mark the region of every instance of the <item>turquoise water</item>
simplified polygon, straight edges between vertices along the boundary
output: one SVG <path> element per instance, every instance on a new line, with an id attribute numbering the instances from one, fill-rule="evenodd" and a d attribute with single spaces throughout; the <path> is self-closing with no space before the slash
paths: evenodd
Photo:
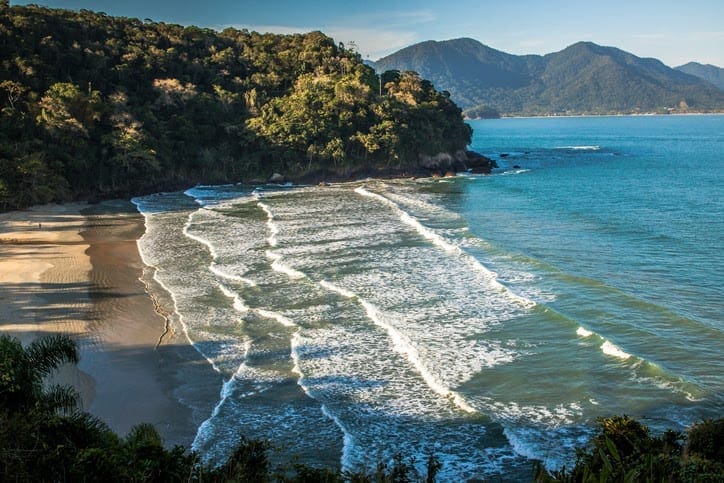
<path id="1" fill-rule="evenodd" d="M 184 193 L 161 194 L 134 200 L 146 218 L 147 232 L 138 244 L 144 259 L 167 292 L 167 303 L 175 312 L 177 325 L 225 379 L 217 406 L 197 434 L 194 447 L 211 459 L 226 456 L 240 434 L 274 439 L 281 447 L 277 461 L 288 455 L 352 469 L 371 467 L 399 452 L 415 456 L 420 468 L 432 452 L 443 462 L 443 481 L 477 477 L 529 481 L 532 459 L 541 459 L 551 468 L 570 462 L 573 448 L 586 442 L 597 417 L 625 413 L 638 417 L 655 429 L 685 426 L 705 417 L 721 416 L 724 405 L 723 260 L 720 252 L 724 235 L 724 116 L 652 117 L 509 119 L 471 122 L 475 131 L 472 148 L 496 159 L 501 167 L 491 176 L 461 176 L 454 179 L 406 181 L 371 180 L 328 187 L 197 187 Z"/>

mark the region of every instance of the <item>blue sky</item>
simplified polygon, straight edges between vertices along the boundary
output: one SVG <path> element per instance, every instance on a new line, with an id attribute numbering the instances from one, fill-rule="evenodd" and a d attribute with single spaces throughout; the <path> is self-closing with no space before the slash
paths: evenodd
<path id="1" fill-rule="evenodd" d="M 365 0 L 361 1 L 297 0 L 34 0 L 30 2 L 12 0 L 10 4 L 33 3 L 54 7 L 103 11 L 109 14 L 222 29 L 228 26 L 283 33 L 320 30 L 345 43 L 354 40 L 364 57 L 372 60 L 419 41 L 470 37 L 494 48 L 516 54 L 544 54 L 560 50 L 577 41 L 584 40 L 617 47 L 643 57 L 655 57 L 673 67 L 692 60 L 724 67 L 724 0 L 655 1 L 611 0 L 597 2 L 558 0 L 541 1 L 525 0 L 446 0 Z"/>

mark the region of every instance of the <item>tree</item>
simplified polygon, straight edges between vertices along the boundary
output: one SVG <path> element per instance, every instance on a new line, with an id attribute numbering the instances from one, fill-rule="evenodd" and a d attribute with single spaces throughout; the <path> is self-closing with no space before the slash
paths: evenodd
<path id="1" fill-rule="evenodd" d="M 70 83 L 54 83 L 46 92 L 40 101 L 40 113 L 37 120 L 52 136 L 69 145 L 77 145 L 82 143 L 83 138 L 89 138 L 92 124 L 100 120 L 100 110 L 101 106 L 100 93 L 96 91 L 91 91 L 87 94 L 82 93 L 76 84 Z"/>
<path id="2" fill-rule="evenodd" d="M 44 387 L 43 380 L 63 363 L 68 362 L 77 363 L 79 358 L 76 346 L 73 340 L 66 336 L 50 336 L 37 339 L 24 349 L 18 339 L 1 334 L 0 340 L 0 409 L 11 412 L 20 411 L 28 411 L 34 408 L 41 408 L 53 412 L 62 411 L 71 412 L 77 408 L 78 398 L 72 389 L 60 386 Z"/>
<path id="3" fill-rule="evenodd" d="M 8 103 L 10 104 L 10 108 L 14 111 L 16 109 L 16 105 L 23 95 L 28 91 L 28 87 L 27 87 L 19 82 L 9 80 L 5 80 L 0 83 L 0 89 L 2 89 L 6 92 Z"/>

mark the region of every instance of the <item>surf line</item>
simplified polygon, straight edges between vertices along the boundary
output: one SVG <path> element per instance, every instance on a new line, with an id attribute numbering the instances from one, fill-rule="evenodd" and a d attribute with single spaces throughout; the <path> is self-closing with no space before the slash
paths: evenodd
<path id="1" fill-rule="evenodd" d="M 538 304 L 534 301 L 520 296 L 514 293 L 507 287 L 497 280 L 497 274 L 483 265 L 476 259 L 464 251 L 459 247 L 451 243 L 433 230 L 425 226 L 391 200 L 379 194 L 371 192 L 362 187 L 357 187 L 354 191 L 359 195 L 374 199 L 379 201 L 391 208 L 398 215 L 402 222 L 413 228 L 426 239 L 439 248 L 448 253 L 456 255 L 461 258 L 472 267 L 483 274 L 486 280 L 494 287 L 525 308 L 529 310 Z"/>
<path id="2" fill-rule="evenodd" d="M 194 440 L 191 445 L 192 450 L 199 452 L 204 437 L 206 437 L 207 432 L 211 431 L 210 427 L 214 418 L 219 414 L 221 408 L 228 398 L 233 392 L 233 384 L 237 376 L 241 374 L 246 365 L 246 361 L 248 358 L 248 354 L 251 348 L 251 340 L 244 341 L 244 350 L 243 361 L 238 367 L 236 372 L 223 382 L 220 392 L 220 399 L 213 409 L 211 415 L 199 425 Z M 206 458 L 211 458 L 207 453 Z"/>
<path id="3" fill-rule="evenodd" d="M 228 280 L 240 282 L 255 288 L 256 284 L 253 280 L 241 276 L 225 272 L 218 267 L 217 261 L 219 257 L 217 252 L 212 243 L 205 239 L 190 232 L 189 230 L 193 221 L 194 214 L 204 211 L 213 213 L 213 210 L 209 210 L 203 206 L 196 211 L 190 214 L 187 222 L 182 231 L 184 236 L 205 246 L 208 250 L 212 258 L 209 268 L 211 272 L 220 277 Z"/>
<path id="4" fill-rule="evenodd" d="M 299 326 L 289 319 L 278 313 L 261 309 L 254 309 L 259 315 L 276 320 L 283 325 L 295 328 L 290 341 L 291 351 L 290 355 L 293 362 L 292 372 L 297 375 L 297 383 L 308 397 L 320 403 L 321 412 L 343 432 L 343 452 L 342 461 L 343 467 L 348 466 L 347 461 L 354 445 L 354 438 L 337 416 L 332 413 L 323 402 L 314 397 L 311 390 L 305 383 L 305 376 L 300 366 L 301 357 L 299 351 L 302 342 Z M 281 263 L 282 256 L 268 249 L 265 254 L 270 261 L 273 270 L 287 275 L 291 279 L 307 278 L 305 274 Z M 274 220 L 274 215 L 269 206 L 259 200 L 258 205 L 267 215 L 267 226 L 269 230 L 267 241 L 270 247 L 276 247 L 279 229 Z"/>
<path id="5" fill-rule="evenodd" d="M 437 394 L 449 400 L 457 407 L 466 413 L 474 413 L 478 411 L 470 406 L 460 394 L 447 387 L 433 375 L 421 360 L 419 353 L 407 337 L 381 317 L 378 310 L 374 305 L 348 290 L 337 286 L 323 279 L 319 284 L 323 287 L 348 299 L 356 299 L 363 308 L 367 316 L 376 325 L 385 330 L 392 341 L 394 350 L 407 359 L 421 376 L 430 389 Z"/>
<path id="6" fill-rule="evenodd" d="M 130 201 L 135 204 L 140 213 L 144 215 L 145 234 L 136 241 L 139 254 L 143 263 L 147 266 L 153 268 L 153 278 L 159 285 L 164 290 L 169 294 L 172 301 L 172 313 L 176 314 L 179 323 L 188 342 L 211 366 L 214 371 L 221 374 L 221 370 L 210 357 L 205 354 L 194 342 L 189 333 L 188 328 L 180 311 L 177 298 L 173 291 L 158 277 L 162 270 L 148 260 L 142 248 L 142 239 L 149 233 L 149 222 L 152 216 L 149 212 L 143 211 L 140 199 L 134 198 Z M 186 226 L 190 223 L 191 213 L 186 224 L 181 232 L 186 231 Z"/>
<path id="7" fill-rule="evenodd" d="M 284 273 L 292 279 L 307 278 L 304 274 L 280 262 L 283 257 L 271 250 L 266 250 L 266 255 L 272 262 L 272 269 L 278 272 Z M 277 236 L 279 232 L 279 228 L 274 221 L 274 216 L 269 206 L 262 202 L 258 202 L 258 206 L 267 214 L 267 221 L 266 223 L 270 234 L 267 239 L 268 245 L 272 248 L 277 247 Z"/>

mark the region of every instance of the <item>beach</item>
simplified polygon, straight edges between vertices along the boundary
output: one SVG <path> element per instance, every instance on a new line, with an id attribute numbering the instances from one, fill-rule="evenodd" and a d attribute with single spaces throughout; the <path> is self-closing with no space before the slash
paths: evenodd
<path id="1" fill-rule="evenodd" d="M 0 333 L 17 337 L 25 344 L 42 335 L 67 334 L 77 341 L 81 357 L 78 366 L 65 365 L 54 376 L 55 381 L 74 386 L 81 395 L 84 409 L 99 417 L 122 436 L 138 423 L 151 423 L 157 428 L 167 444 L 190 446 L 197 428 L 213 407 L 221 381 L 202 357 L 189 345 L 182 332 L 173 327 L 163 315 L 170 311 L 148 295 L 143 277 L 145 268 L 138 251 L 137 240 L 144 232 L 143 218 L 128 201 L 110 201 L 93 205 L 81 203 L 43 205 L 24 210 L 0 214 Z M 194 402 L 195 412 L 179 401 L 184 396 L 199 399 Z"/>

